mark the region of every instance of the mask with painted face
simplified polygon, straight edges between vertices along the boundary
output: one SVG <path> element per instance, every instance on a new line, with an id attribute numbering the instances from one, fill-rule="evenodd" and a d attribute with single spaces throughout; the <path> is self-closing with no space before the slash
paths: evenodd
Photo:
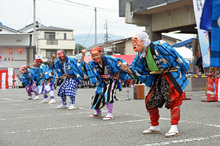
<path id="1" fill-rule="evenodd" d="M 59 50 L 57 54 L 58 54 L 58 58 L 62 61 L 64 61 L 66 57 L 65 52 L 63 50 Z"/>
<path id="2" fill-rule="evenodd" d="M 100 63 L 101 65 L 101 53 L 102 47 L 96 47 L 98 48 L 93 48 L 90 52 L 91 56 L 94 62 L 95 61 L 96 63 Z"/>
<path id="3" fill-rule="evenodd" d="M 142 50 L 150 45 L 151 41 L 149 38 L 148 34 L 144 32 L 140 32 L 138 33 L 134 36 L 132 38 L 133 50 L 136 52 L 141 52 Z"/>
<path id="4" fill-rule="evenodd" d="M 26 73 L 26 65 L 24 65 L 20 67 L 19 70 L 22 74 Z"/>

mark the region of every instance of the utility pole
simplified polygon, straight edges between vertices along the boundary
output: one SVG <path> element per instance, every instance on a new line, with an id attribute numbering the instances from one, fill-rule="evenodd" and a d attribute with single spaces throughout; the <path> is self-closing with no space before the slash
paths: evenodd
<path id="1" fill-rule="evenodd" d="M 107 43 L 108 43 L 108 30 L 107 21 L 106 19 L 106 24 L 104 25 L 104 29 L 106 29 L 106 33 L 104 37 L 104 42 Z"/>
<path id="2" fill-rule="evenodd" d="M 97 8 L 95 6 L 95 46 L 97 43 Z"/>
<path id="3" fill-rule="evenodd" d="M 79 44 L 77 44 L 77 54 L 79 54 Z"/>
<path id="4" fill-rule="evenodd" d="M 33 41 L 32 40 L 33 44 L 33 45 L 36 49 L 36 54 L 39 55 L 38 52 L 38 48 L 36 46 L 36 0 L 33 0 L 33 12 L 34 10 L 33 15 L 33 39 L 32 37 Z"/>

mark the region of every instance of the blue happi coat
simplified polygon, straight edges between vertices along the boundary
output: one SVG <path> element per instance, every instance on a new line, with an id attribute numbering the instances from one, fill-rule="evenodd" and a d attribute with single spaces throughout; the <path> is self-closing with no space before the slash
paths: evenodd
<path id="1" fill-rule="evenodd" d="M 178 70 L 175 72 L 171 72 L 170 76 L 169 74 L 168 76 L 171 81 L 172 82 L 179 93 L 183 93 L 182 92 L 186 86 L 187 86 L 188 82 L 185 72 L 189 71 L 189 65 L 181 55 L 165 41 L 160 40 L 151 43 L 151 53 L 157 66 L 160 71 L 162 71 L 170 67 L 174 67 Z M 150 72 L 146 64 L 145 54 L 143 56 L 141 51 L 140 55 L 137 54 L 134 59 L 130 67 L 135 77 L 140 81 L 144 83 L 151 88 L 154 83 L 154 81 L 155 75 L 150 74 Z M 146 51 L 142 53 L 146 54 Z M 167 60 L 168 62 L 165 61 Z"/>
<path id="2" fill-rule="evenodd" d="M 26 73 L 22 74 L 21 79 L 21 80 L 25 85 L 26 86 L 31 85 L 35 79 L 35 75 L 33 70 L 31 69 L 26 69 Z"/>
<path id="3" fill-rule="evenodd" d="M 51 72 L 48 66 L 42 63 L 40 66 L 41 67 L 33 67 L 33 68 L 36 78 L 37 85 L 39 85 L 45 80 L 47 80 L 51 78 L 53 80 L 54 80 Z"/>
<path id="4" fill-rule="evenodd" d="M 66 57 L 65 62 L 65 63 L 60 61 L 60 59 L 57 59 L 54 63 L 54 67 L 56 70 L 58 77 L 58 78 L 64 74 L 68 74 L 69 75 L 74 76 L 78 79 L 83 80 L 82 76 L 84 75 L 83 71 L 81 70 L 77 64 L 77 60 L 74 58 L 70 57 Z"/>
<path id="5" fill-rule="evenodd" d="M 103 93 L 105 86 L 104 82 L 102 82 L 101 73 L 98 68 L 100 68 L 97 66 L 99 66 L 97 62 L 91 61 L 87 64 L 84 62 L 84 66 L 83 67 L 83 63 L 81 60 L 80 66 L 81 68 L 84 72 L 89 78 L 91 84 L 95 84 L 96 83 L 98 87 L 97 86 L 96 93 L 100 95 L 101 95 L 105 94 Z M 119 58 L 108 57 L 106 56 L 102 56 L 103 63 L 105 64 L 105 67 L 107 67 L 107 71 L 111 76 L 115 76 L 115 75 L 121 68 L 117 63 L 118 61 L 125 62 L 125 61 Z M 125 81 L 125 78 L 127 74 L 125 71 L 121 71 L 119 80 Z M 119 81 L 117 81 L 119 90 L 121 90 L 121 85 Z"/>

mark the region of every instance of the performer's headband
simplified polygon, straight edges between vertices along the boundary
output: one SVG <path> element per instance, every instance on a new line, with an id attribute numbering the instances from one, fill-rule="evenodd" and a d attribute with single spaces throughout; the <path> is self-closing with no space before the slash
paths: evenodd
<path id="1" fill-rule="evenodd" d="M 101 53 L 102 47 L 96 47 L 98 48 L 93 48 L 90 52 L 91 55 L 93 51 L 99 51 L 97 52 Z"/>

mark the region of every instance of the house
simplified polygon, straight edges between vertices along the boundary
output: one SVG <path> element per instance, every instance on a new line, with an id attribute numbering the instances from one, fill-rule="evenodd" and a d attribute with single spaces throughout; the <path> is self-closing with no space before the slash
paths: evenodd
<path id="1" fill-rule="evenodd" d="M 23 33 L 21 33 L 9 27 L 5 26 L 2 23 L 0 26 L 0 57 L 1 55 L 0 62 L 0 69 L 14 68 L 15 72 L 17 73 L 20 66 L 24 65 L 25 64 L 32 64 L 33 62 L 33 58 L 34 50 L 32 46 L 31 48 L 30 40 L 31 34 Z"/>
<path id="2" fill-rule="evenodd" d="M 8 74 L 11 69 L 14 71 L 13 76 L 13 80 L 15 74 L 19 73 L 19 70 L 20 66 L 29 64 L 33 64 L 33 60 L 34 48 L 30 45 L 31 34 L 24 33 L 20 33 L 20 32 L 14 29 L 4 25 L 0 22 L 0 80 L 2 81 L 0 84 L 0 88 L 1 88 L 3 84 L 3 82 L 6 88 L 8 88 L 8 82 L 7 78 L 9 78 Z M 5 83 L 3 81 L 3 77 L 4 79 Z"/>
<path id="3" fill-rule="evenodd" d="M 36 44 L 35 42 L 36 48 L 36 54 L 42 56 L 44 62 L 45 61 L 50 61 L 51 57 L 51 56 L 53 53 L 57 54 L 57 51 L 61 49 L 62 49 L 67 53 L 65 54 L 71 57 L 74 57 L 75 47 L 75 41 L 73 38 L 73 30 L 71 29 L 62 28 L 51 26 L 46 26 L 41 24 L 37 22 L 36 25 Z M 30 24 L 18 31 L 22 32 L 33 33 L 33 24 Z M 35 39 L 32 39 L 32 45 L 34 40 Z"/>

